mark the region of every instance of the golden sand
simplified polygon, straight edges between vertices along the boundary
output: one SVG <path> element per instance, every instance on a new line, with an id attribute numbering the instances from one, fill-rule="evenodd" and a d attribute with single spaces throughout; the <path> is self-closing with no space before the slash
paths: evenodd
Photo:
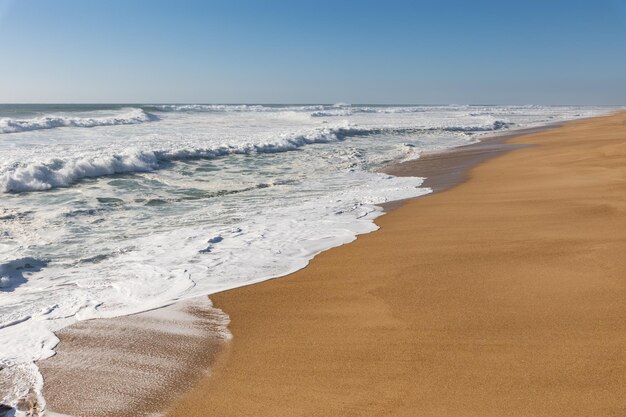
<path id="1" fill-rule="evenodd" d="M 412 201 L 377 220 L 381 230 L 317 256 L 308 267 L 290 276 L 210 296 L 214 303 L 230 316 L 233 337 L 215 369 L 173 405 L 168 416 L 265 416 L 269 417 L 324 416 L 529 416 L 626 416 L 626 113 L 571 123 L 557 129 L 516 138 L 511 142 L 539 145 L 514 150 L 472 169 L 469 180 L 449 190 Z"/>

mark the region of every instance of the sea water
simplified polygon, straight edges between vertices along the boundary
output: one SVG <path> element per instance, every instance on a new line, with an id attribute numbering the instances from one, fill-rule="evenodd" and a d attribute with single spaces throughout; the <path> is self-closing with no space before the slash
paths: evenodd
<path id="1" fill-rule="evenodd" d="M 40 397 L 43 381 L 34 362 L 53 355 L 57 341 L 54 332 L 77 321 L 133 314 L 195 297 L 284 275 L 304 267 L 320 251 L 355 240 L 356 235 L 376 230 L 373 220 L 381 214 L 380 203 L 423 195 L 431 191 L 421 186 L 423 178 L 399 178 L 380 173 L 380 168 L 389 163 L 418 158 L 421 153 L 473 143 L 483 134 L 592 116 L 612 110 L 604 107 L 492 106 L 252 105 L 154 105 L 0 105 L 0 401 L 11 405 L 32 390 Z"/>

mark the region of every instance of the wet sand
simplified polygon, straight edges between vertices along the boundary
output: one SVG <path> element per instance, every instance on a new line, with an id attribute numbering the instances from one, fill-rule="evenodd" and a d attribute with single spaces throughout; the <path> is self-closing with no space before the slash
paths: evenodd
<path id="1" fill-rule="evenodd" d="M 425 177 L 422 186 L 430 188 L 435 192 L 444 191 L 466 180 L 471 169 L 483 162 L 512 150 L 529 145 L 507 143 L 507 141 L 520 136 L 547 131 L 561 126 L 562 123 L 538 127 L 516 130 L 507 132 L 481 136 L 479 142 L 441 151 L 429 152 L 424 153 L 417 159 L 384 167 L 381 171 L 396 176 L 412 176 Z M 395 203 L 390 201 L 389 206 Z"/>
<path id="2" fill-rule="evenodd" d="M 626 276 L 626 112 L 611 116 L 570 123 L 557 129 L 510 139 L 507 143 L 523 146 L 473 168 L 467 181 L 430 196 L 412 200 L 377 220 L 382 230 L 359 238 L 353 243 L 319 254 L 307 268 L 287 277 L 212 295 L 213 303 L 230 316 L 234 339 L 227 344 L 210 376 L 203 377 L 170 408 L 169 416 L 533 416 L 626 416 Z"/>
<path id="3" fill-rule="evenodd" d="M 143 313 L 115 318 L 82 321 L 61 330 L 57 335 L 60 340 L 55 356 L 37 363 L 45 379 L 44 396 L 47 402 L 46 414 L 81 417 L 131 417 L 159 415 L 177 396 L 190 389 L 197 380 L 208 373 L 216 355 L 230 335 L 227 329 L 228 318 L 220 310 L 214 309 L 207 298 L 201 297 Z"/>

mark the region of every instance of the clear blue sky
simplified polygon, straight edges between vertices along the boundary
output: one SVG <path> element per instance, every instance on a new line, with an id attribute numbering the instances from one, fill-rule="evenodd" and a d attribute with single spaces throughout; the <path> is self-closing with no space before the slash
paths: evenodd
<path id="1" fill-rule="evenodd" d="M 626 0 L 511 1 L 385 0 L 257 1 L 59 0 L 0 0 L 0 102 L 86 102 L 329 103 L 340 101 L 356 103 L 471 103 L 626 104 Z"/>

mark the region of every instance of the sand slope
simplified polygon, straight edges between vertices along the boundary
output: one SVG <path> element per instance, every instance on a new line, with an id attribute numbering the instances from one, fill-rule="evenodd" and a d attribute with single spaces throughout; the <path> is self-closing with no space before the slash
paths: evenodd
<path id="1" fill-rule="evenodd" d="M 234 336 L 215 371 L 174 405 L 169 416 L 499 416 L 626 416 L 626 114 L 571 123 L 558 129 L 513 139 L 515 143 L 539 144 L 510 152 L 473 169 L 469 180 L 449 190 L 412 201 L 378 220 L 381 231 L 360 237 L 356 242 L 321 254 L 307 268 L 291 276 L 214 295 L 211 299 L 232 318 L 230 328 Z"/>

